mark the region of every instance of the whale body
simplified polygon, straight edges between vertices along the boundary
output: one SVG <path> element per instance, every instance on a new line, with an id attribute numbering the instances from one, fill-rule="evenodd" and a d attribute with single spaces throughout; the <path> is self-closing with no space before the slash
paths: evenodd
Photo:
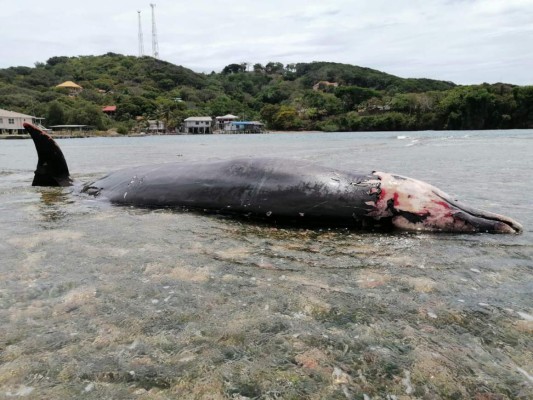
<path id="1" fill-rule="evenodd" d="M 275 223 L 299 226 L 305 225 L 367 229 L 394 229 L 416 231 L 473 233 L 478 232 L 501 233 L 520 233 L 523 227 L 511 218 L 472 208 L 459 202 L 430 184 L 414 179 L 378 171 L 362 174 L 330 168 L 303 161 L 272 158 L 240 158 L 221 161 L 168 163 L 135 167 L 117 171 L 84 186 L 82 192 L 118 204 L 145 207 L 176 207 L 249 217 Z M 27 122 L 24 127 L 30 134 L 35 144 L 39 158 L 33 181 L 34 186 L 68 186 L 72 184 L 66 161 L 57 143 L 47 134 Z"/>

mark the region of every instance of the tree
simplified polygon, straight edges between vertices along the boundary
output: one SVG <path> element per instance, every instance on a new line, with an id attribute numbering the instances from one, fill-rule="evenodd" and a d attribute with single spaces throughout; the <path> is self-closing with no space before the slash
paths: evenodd
<path id="1" fill-rule="evenodd" d="M 373 97 L 381 97 L 381 93 L 378 91 L 372 89 L 364 88 L 357 86 L 340 86 L 334 89 L 334 93 L 342 102 L 344 111 L 351 111 L 355 109 L 358 105 L 367 100 Z"/>
<path id="2" fill-rule="evenodd" d="M 222 73 L 226 75 L 228 74 L 232 74 L 241 72 L 245 72 L 245 65 L 241 64 L 237 64 L 233 63 L 226 66 L 222 71 Z"/>
<path id="3" fill-rule="evenodd" d="M 237 111 L 242 109 L 242 105 L 240 103 L 233 100 L 228 97 L 223 95 L 224 96 L 219 96 L 212 100 L 207 103 L 207 106 L 210 111 L 209 115 L 218 116 L 225 115 L 231 113 L 236 113 Z"/>
<path id="4" fill-rule="evenodd" d="M 265 105 L 261 110 L 260 114 L 264 121 L 266 121 L 269 127 L 275 129 L 289 130 L 290 129 L 298 129 L 302 126 L 302 122 L 298 115 L 296 109 L 290 106 L 282 105 L 283 106 L 275 105 Z"/>
<path id="5" fill-rule="evenodd" d="M 495 96 L 482 86 L 472 86 L 468 87 L 460 87 L 450 90 L 442 100 L 439 105 L 439 110 L 444 124 L 443 128 L 448 129 L 482 129 L 499 128 L 501 121 L 501 116 L 496 107 Z"/>
<path id="6" fill-rule="evenodd" d="M 89 103 L 77 103 L 75 108 L 69 110 L 68 115 L 68 123 L 73 124 L 87 125 L 92 126 L 99 130 L 103 130 L 107 127 L 104 118 L 105 116 L 102 111 L 100 107 Z"/>
<path id="7" fill-rule="evenodd" d="M 57 101 L 53 101 L 49 104 L 48 111 L 46 117 L 47 124 L 51 126 L 56 125 L 61 125 L 65 123 L 65 112 L 63 106 Z"/>
<path id="8" fill-rule="evenodd" d="M 411 114 L 415 113 L 418 109 L 418 103 L 417 99 L 416 94 L 412 93 L 406 94 L 398 94 L 394 95 L 391 101 L 391 109 L 395 111 L 404 112 Z"/>
<path id="9" fill-rule="evenodd" d="M 342 104 L 341 100 L 334 95 L 329 93 L 325 93 L 318 91 L 307 91 L 303 99 L 306 106 L 312 107 L 317 109 L 319 114 L 323 116 L 332 115 L 336 115 L 342 111 Z"/>
<path id="10" fill-rule="evenodd" d="M 293 107 L 287 106 L 281 106 L 278 111 L 274 116 L 273 120 L 275 129 L 289 130 L 298 129 L 302 126 L 302 122 L 298 116 L 297 111 Z"/>
<path id="11" fill-rule="evenodd" d="M 266 104 L 260 111 L 261 118 L 270 126 L 272 127 L 274 124 L 274 120 L 275 116 L 280 109 L 279 105 L 270 104 Z"/>
<path id="12" fill-rule="evenodd" d="M 284 71 L 284 66 L 282 63 L 278 62 L 270 62 L 266 64 L 265 69 L 266 73 L 269 74 L 282 74 Z"/>
<path id="13" fill-rule="evenodd" d="M 296 65 L 295 63 L 290 63 L 288 64 L 287 64 L 285 68 L 287 72 L 292 72 L 296 73 L 297 70 Z"/>
<path id="14" fill-rule="evenodd" d="M 515 117 L 517 122 L 521 128 L 533 128 L 533 86 L 526 86 L 524 87 L 515 87 L 513 90 L 513 97 L 516 102 L 516 106 Z"/>

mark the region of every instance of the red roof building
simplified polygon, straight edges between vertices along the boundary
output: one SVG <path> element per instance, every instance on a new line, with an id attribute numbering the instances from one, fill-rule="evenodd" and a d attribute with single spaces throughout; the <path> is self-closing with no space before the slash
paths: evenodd
<path id="1" fill-rule="evenodd" d="M 102 108 L 102 111 L 105 113 L 112 113 L 116 112 L 116 109 L 117 107 L 113 105 L 114 106 L 106 106 Z"/>

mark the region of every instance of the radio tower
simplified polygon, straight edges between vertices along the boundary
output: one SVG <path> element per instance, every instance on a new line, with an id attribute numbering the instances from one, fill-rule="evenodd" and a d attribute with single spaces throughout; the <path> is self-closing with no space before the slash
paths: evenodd
<path id="1" fill-rule="evenodd" d="M 152 49 L 153 57 L 157 59 L 159 58 L 158 45 L 157 34 L 155 18 L 155 8 L 156 4 L 151 3 L 150 5 L 152 9 Z"/>
<path id="2" fill-rule="evenodd" d="M 144 54 L 143 35 L 141 21 L 141 11 L 137 11 L 138 13 L 138 56 L 143 58 Z"/>

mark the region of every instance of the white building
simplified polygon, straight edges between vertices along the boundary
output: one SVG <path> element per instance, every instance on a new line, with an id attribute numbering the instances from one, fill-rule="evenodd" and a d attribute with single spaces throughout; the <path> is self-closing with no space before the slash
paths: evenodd
<path id="1" fill-rule="evenodd" d="M 159 120 L 148 120 L 148 126 L 147 130 L 151 133 L 164 133 L 166 128 L 164 122 Z"/>
<path id="2" fill-rule="evenodd" d="M 184 121 L 182 132 L 192 134 L 208 134 L 212 133 L 211 127 L 213 119 L 210 117 L 188 117 Z"/>
<path id="3" fill-rule="evenodd" d="M 10 134 L 25 133 L 23 125 L 24 122 L 35 124 L 43 118 L 37 118 L 33 116 L 28 115 L 11 111 L 0 109 L 0 134 Z"/>
<path id="4" fill-rule="evenodd" d="M 231 123 L 231 122 L 235 121 L 239 119 L 239 116 L 237 116 L 230 114 L 226 114 L 228 115 L 221 116 L 217 116 L 216 118 L 216 122 L 215 129 L 223 131 L 227 129 L 227 128 Z"/>
<path id="5" fill-rule="evenodd" d="M 263 133 L 264 129 L 264 124 L 258 121 L 234 121 L 225 126 L 224 133 Z"/>

